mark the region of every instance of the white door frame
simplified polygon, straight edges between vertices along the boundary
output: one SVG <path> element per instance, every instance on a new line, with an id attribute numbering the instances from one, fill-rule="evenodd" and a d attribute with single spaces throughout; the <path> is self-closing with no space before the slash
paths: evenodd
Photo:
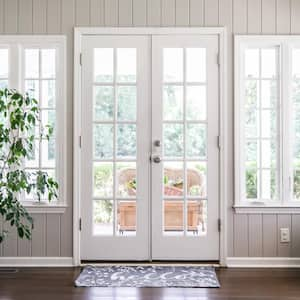
<path id="1" fill-rule="evenodd" d="M 227 35 L 226 28 L 222 27 L 167 28 L 155 27 L 140 27 L 136 28 L 130 27 L 111 27 L 107 28 L 99 27 L 78 27 L 74 29 L 74 92 L 74 118 L 73 123 L 74 129 L 73 142 L 74 140 L 73 173 L 73 264 L 78 267 L 81 263 L 80 254 L 80 203 L 81 161 L 81 151 L 80 147 L 81 139 L 81 97 L 82 93 L 81 84 L 81 49 L 82 37 L 85 35 L 182 35 L 186 34 L 205 35 L 218 35 L 219 39 L 219 56 L 218 58 L 220 67 L 219 72 L 219 81 L 220 133 L 219 143 L 220 149 L 220 156 L 219 181 L 220 179 L 219 214 L 222 226 L 220 234 L 220 264 L 226 267 L 227 249 L 227 211 L 228 207 L 227 198 L 227 183 L 228 185 L 227 174 L 228 167 L 227 160 L 227 150 L 228 152 L 227 137 Z"/>

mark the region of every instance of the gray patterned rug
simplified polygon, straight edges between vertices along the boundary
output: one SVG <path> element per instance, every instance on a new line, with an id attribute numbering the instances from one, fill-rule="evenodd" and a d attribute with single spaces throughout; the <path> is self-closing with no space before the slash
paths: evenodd
<path id="1" fill-rule="evenodd" d="M 99 267 L 93 266 L 86 266 L 75 281 L 75 286 L 80 287 L 199 287 L 220 287 L 214 268 L 210 267 L 178 266 L 103 266 Z"/>

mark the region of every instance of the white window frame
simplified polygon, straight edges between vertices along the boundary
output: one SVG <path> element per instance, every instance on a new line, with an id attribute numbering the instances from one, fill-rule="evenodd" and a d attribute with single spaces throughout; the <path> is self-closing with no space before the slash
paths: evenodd
<path id="1" fill-rule="evenodd" d="M 56 143 L 55 158 L 55 163 L 56 179 L 59 184 L 59 195 L 58 199 L 51 202 L 45 201 L 38 202 L 37 200 L 33 201 L 22 201 L 22 205 L 24 205 L 30 213 L 64 213 L 67 206 L 66 183 L 66 172 L 67 168 L 66 163 L 66 136 L 67 138 L 66 129 L 66 36 L 60 35 L 0 35 L 0 48 L 9 48 L 9 62 L 8 87 L 16 89 L 24 92 L 24 49 L 29 48 L 43 49 L 52 48 L 56 48 L 56 104 L 55 108 L 56 122 L 56 134 L 55 139 Z"/>
<path id="2" fill-rule="evenodd" d="M 235 197 L 234 208 L 237 213 L 300 213 L 300 201 L 296 201 L 290 200 L 292 197 L 291 183 L 290 179 L 291 174 L 290 165 L 291 167 L 290 142 L 290 124 L 291 96 L 290 92 L 291 86 L 291 75 L 292 71 L 291 67 L 292 63 L 291 55 L 293 47 L 300 48 L 300 35 L 288 36 L 276 35 L 235 35 L 234 59 L 235 65 L 234 69 L 235 73 L 234 80 L 234 111 L 234 126 L 235 146 L 234 144 L 235 155 L 234 159 L 235 165 Z M 277 107 L 279 115 L 278 120 L 279 149 L 278 158 L 278 163 L 279 177 L 278 181 L 279 197 L 278 202 L 256 202 L 246 201 L 243 194 L 244 176 L 244 164 L 242 147 L 244 147 L 244 123 L 242 119 L 242 99 L 244 91 L 243 85 L 244 75 L 243 69 L 244 61 L 244 50 L 249 47 L 266 48 L 275 46 L 279 47 L 279 73 L 278 88 L 279 104 Z"/>

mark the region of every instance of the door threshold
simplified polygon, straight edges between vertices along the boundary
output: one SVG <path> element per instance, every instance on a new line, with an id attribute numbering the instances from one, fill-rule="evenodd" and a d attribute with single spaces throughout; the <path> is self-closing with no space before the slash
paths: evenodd
<path id="1" fill-rule="evenodd" d="M 202 266 L 219 267 L 221 266 L 219 262 L 220 261 L 161 261 L 157 260 L 149 261 L 106 261 L 108 260 L 102 261 L 96 261 L 84 260 L 83 262 L 82 260 L 80 266 L 94 265 L 95 266 L 113 266 L 117 265 L 126 266 Z"/>

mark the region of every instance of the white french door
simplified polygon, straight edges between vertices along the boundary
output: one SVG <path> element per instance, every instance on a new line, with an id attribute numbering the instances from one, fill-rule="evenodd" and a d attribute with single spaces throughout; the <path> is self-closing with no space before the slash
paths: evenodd
<path id="1" fill-rule="evenodd" d="M 218 39 L 218 35 L 129 35 L 83 36 L 82 43 L 82 97 L 81 184 L 81 260 L 219 260 L 219 234 L 218 229 L 219 207 L 219 153 L 218 146 L 219 124 Z"/>

